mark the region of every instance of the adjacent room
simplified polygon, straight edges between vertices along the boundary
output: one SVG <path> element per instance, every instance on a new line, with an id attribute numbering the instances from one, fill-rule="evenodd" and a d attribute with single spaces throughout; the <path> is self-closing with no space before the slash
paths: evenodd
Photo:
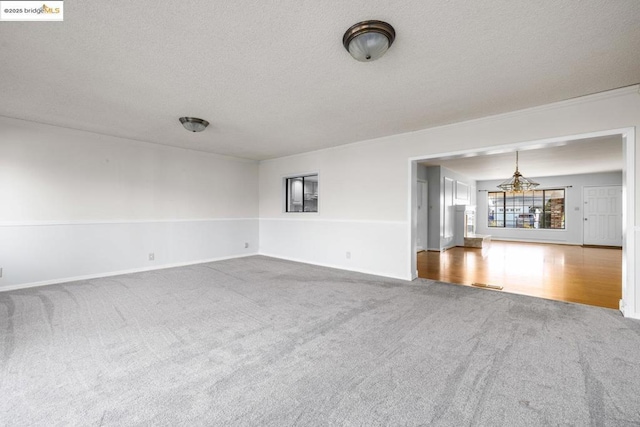
<path id="1" fill-rule="evenodd" d="M 640 185 L 640 54 L 640 7 L 637 0 L 406 2 L 226 2 L 195 0 L 180 2 L 0 1 L 0 401 L 0 426 L 228 425 L 233 426 L 397 425 L 418 426 L 640 425 Z"/>
<path id="2" fill-rule="evenodd" d="M 623 144 L 620 135 L 603 137 L 560 142 L 545 147 L 521 148 L 517 151 L 465 157 L 431 159 L 418 165 L 418 215 L 416 227 L 419 277 L 475 286 L 488 285 L 494 289 L 528 295 L 618 309 L 622 288 L 622 188 Z M 513 191 L 514 169 L 520 173 L 518 179 L 532 188 Z"/>

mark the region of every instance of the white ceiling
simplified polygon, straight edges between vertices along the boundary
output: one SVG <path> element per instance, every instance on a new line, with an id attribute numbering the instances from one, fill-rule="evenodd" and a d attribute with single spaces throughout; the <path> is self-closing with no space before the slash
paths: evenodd
<path id="1" fill-rule="evenodd" d="M 0 115 L 159 143 L 254 159 L 271 158 L 510 111 L 638 83 L 640 79 L 640 6 L 637 0 L 512 0 L 436 1 L 410 0 L 396 3 L 387 0 L 323 1 L 288 0 L 272 1 L 224 1 L 186 0 L 175 4 L 145 0 L 65 2 L 65 22 L 0 22 Z M 387 54 L 375 63 L 361 63 L 353 60 L 340 44 L 345 29 L 364 19 L 383 19 L 396 27 L 397 39 Z M 208 129 L 200 134 L 187 133 L 178 123 L 179 116 L 197 116 L 212 122 Z"/>
<path id="2" fill-rule="evenodd" d="M 527 178 L 568 175 L 617 171 L 621 171 L 623 166 L 623 145 L 621 135 L 593 138 L 553 144 L 544 148 L 519 149 L 519 171 Z M 515 150 L 507 150 L 498 154 L 481 154 L 471 157 L 455 157 L 432 159 L 421 163 L 427 166 L 440 165 L 479 181 L 486 180 L 505 180 L 512 176 L 515 169 Z"/>

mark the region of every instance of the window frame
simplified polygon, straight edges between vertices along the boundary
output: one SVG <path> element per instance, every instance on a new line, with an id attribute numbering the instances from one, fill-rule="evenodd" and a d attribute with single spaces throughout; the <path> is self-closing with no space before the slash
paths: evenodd
<path id="1" fill-rule="evenodd" d="M 283 202 L 284 200 L 283 212 L 287 214 L 318 214 L 320 210 L 320 176 L 319 172 L 309 172 L 307 173 L 302 173 L 283 176 Z M 317 188 L 316 192 L 317 196 L 316 209 L 315 211 L 304 211 L 305 204 L 304 191 L 304 178 L 314 177 L 316 178 Z M 291 197 L 289 183 L 293 179 L 302 179 L 302 211 L 297 211 L 289 210 L 290 204 L 289 202 Z"/>
<path id="2" fill-rule="evenodd" d="M 520 192 L 490 191 L 487 192 L 487 227 L 497 229 L 538 230 L 551 231 L 566 231 L 567 227 L 566 222 L 566 199 L 567 197 L 566 188 L 548 188 L 544 189 L 529 190 Z M 530 215 L 539 215 L 537 222 L 541 222 L 544 226 L 553 224 L 553 212 L 547 205 L 551 199 L 546 193 L 556 192 L 562 190 L 562 227 L 530 227 L 524 226 L 527 219 L 524 217 Z M 541 205 L 542 211 L 532 213 L 530 210 L 532 206 L 529 206 L 529 211 L 525 213 L 526 203 L 525 199 L 536 199 L 535 192 L 541 192 Z M 513 197 L 510 204 L 507 203 L 507 194 L 520 194 L 522 199 L 519 203 L 515 203 Z M 495 204 L 493 212 L 491 201 L 498 201 L 502 200 L 501 204 Z M 534 220 L 529 221 L 530 224 L 536 222 L 534 218 Z M 491 195 L 501 195 L 501 198 L 493 196 Z M 507 218 L 510 211 L 511 218 Z M 502 207 L 502 212 L 498 211 Z M 510 227 L 509 224 L 515 224 Z M 522 222 L 522 226 L 518 225 Z"/>

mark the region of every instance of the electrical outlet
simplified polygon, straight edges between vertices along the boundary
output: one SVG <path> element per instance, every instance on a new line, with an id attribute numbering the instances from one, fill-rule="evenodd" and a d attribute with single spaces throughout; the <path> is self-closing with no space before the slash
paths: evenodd
<path id="1" fill-rule="evenodd" d="M 0 278 L 2 278 L 3 274 L 3 270 L 4 269 L 0 268 Z"/>
<path id="2" fill-rule="evenodd" d="M 247 242 L 245 242 L 244 246 L 245 248 L 249 248 L 249 243 Z"/>
<path id="3" fill-rule="evenodd" d="M 155 260 L 155 256 L 154 253 L 149 253 L 148 259 L 150 260 L 148 261 L 153 261 Z"/>
<path id="4" fill-rule="evenodd" d="M 349 251 L 346 252 L 346 257 L 347 259 L 351 259 L 351 252 Z"/>

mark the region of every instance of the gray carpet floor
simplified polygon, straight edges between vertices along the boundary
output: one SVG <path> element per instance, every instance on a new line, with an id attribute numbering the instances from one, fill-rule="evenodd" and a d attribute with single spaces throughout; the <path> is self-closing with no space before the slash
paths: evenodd
<path id="1" fill-rule="evenodd" d="M 240 425 L 244 426 L 337 425 L 531 426 L 536 425 L 640 425 L 640 322 L 622 318 L 617 311 L 422 280 L 411 283 L 257 256 L 205 264 L 0 293 L 0 425 Z"/>

